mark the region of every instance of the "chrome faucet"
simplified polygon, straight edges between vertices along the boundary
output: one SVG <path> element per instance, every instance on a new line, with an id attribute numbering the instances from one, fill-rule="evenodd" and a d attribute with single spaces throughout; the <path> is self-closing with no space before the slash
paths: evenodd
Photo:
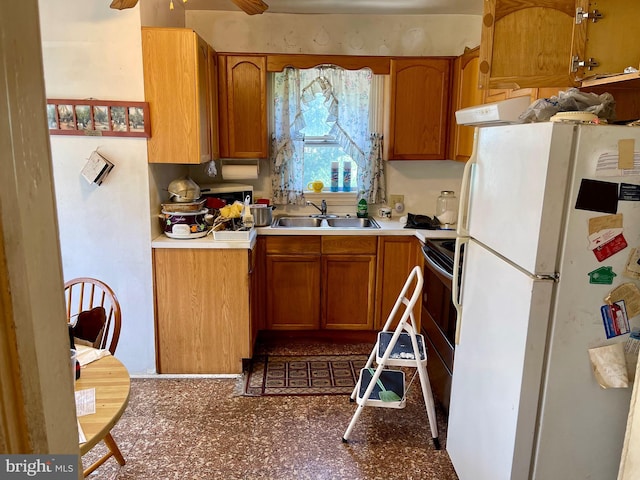
<path id="1" fill-rule="evenodd" d="M 306 205 L 308 206 L 310 205 L 314 207 L 320 211 L 321 215 L 326 215 L 327 213 L 327 204 L 325 199 L 322 199 L 321 203 L 321 207 L 318 207 L 317 205 L 310 201 L 306 201 Z"/>

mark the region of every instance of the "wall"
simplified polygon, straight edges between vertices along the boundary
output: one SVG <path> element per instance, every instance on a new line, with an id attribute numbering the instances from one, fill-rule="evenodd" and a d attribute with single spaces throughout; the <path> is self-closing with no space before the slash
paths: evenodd
<path id="1" fill-rule="evenodd" d="M 184 27 L 185 27 L 185 13 L 182 2 L 178 1 L 174 2 L 175 10 L 170 10 L 168 0 L 145 0 L 140 3 L 140 20 L 142 26 Z"/>
<path id="2" fill-rule="evenodd" d="M 194 29 L 219 52 L 242 52 L 410 56 L 457 56 L 463 52 L 465 46 L 474 47 L 480 43 L 481 17 L 469 15 L 309 15 L 267 14 L 250 16 L 241 12 L 194 11 L 186 10 L 186 26 Z M 387 193 L 405 195 L 406 212 L 433 215 L 437 196 L 441 190 L 449 189 L 458 192 L 464 164 L 450 161 L 387 161 Z M 262 168 L 259 180 L 252 182 L 257 192 L 264 196 L 269 196 L 271 191 L 268 168 Z M 201 178 L 197 170 L 191 173 L 197 179 Z"/>
<path id="3" fill-rule="evenodd" d="M 51 136 L 51 145 L 64 280 L 79 276 L 99 277 L 113 288 L 121 304 L 123 323 L 117 354 L 131 373 L 151 373 L 155 371 L 151 253 L 150 193 L 146 140 L 142 138 Z M 109 8 L 109 2 L 87 2 L 83 0 L 66 0 L 57 2 L 39 1 L 46 92 L 48 98 L 89 98 L 144 101 L 139 7 L 120 11 Z M 97 149 L 115 164 L 115 168 L 102 185 L 89 184 L 81 177 L 80 172 L 91 152 Z"/>
<path id="4" fill-rule="evenodd" d="M 466 46 L 474 47 L 480 44 L 481 16 L 467 15 L 301 15 L 268 13 L 250 16 L 242 12 L 200 11 L 186 10 L 186 26 L 194 29 L 219 52 L 303 53 L 310 54 L 421 56 L 456 56 L 461 54 Z"/>

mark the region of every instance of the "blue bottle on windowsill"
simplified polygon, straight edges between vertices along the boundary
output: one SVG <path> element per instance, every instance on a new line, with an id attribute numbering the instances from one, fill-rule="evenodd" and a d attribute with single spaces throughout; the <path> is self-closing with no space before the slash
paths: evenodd
<path id="1" fill-rule="evenodd" d="M 331 180 L 330 191 L 333 192 L 337 192 L 339 188 L 339 165 L 337 161 L 333 161 L 332 163 L 331 161 Z"/>

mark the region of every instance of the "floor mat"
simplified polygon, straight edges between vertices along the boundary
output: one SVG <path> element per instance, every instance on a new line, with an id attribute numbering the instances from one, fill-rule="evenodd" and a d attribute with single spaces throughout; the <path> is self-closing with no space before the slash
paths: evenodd
<path id="1" fill-rule="evenodd" d="M 325 355 L 303 356 L 281 356 L 269 355 L 267 356 L 255 356 L 251 363 L 246 379 L 244 394 L 248 396 L 311 395 L 350 395 L 357 381 L 360 369 L 364 367 L 368 357 L 367 355 Z"/>

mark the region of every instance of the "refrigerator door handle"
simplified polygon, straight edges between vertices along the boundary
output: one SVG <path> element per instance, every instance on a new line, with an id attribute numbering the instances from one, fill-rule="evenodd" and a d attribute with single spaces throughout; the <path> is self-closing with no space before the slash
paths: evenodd
<path id="1" fill-rule="evenodd" d="M 453 272 L 452 289 L 452 302 L 456 310 L 456 320 L 455 341 L 455 345 L 459 345 L 463 306 L 461 302 L 459 289 L 461 269 L 461 250 L 463 245 L 469 243 L 469 237 L 459 237 L 456 238 L 455 247 Z"/>
<path id="2" fill-rule="evenodd" d="M 468 215 L 469 207 L 469 196 L 471 187 L 470 178 L 473 165 L 477 162 L 477 156 L 478 136 L 479 130 L 476 126 L 474 133 L 473 148 L 472 153 L 464 168 L 462 180 L 458 216 L 457 236 L 469 236 L 469 231 L 468 227 L 469 223 Z"/>

